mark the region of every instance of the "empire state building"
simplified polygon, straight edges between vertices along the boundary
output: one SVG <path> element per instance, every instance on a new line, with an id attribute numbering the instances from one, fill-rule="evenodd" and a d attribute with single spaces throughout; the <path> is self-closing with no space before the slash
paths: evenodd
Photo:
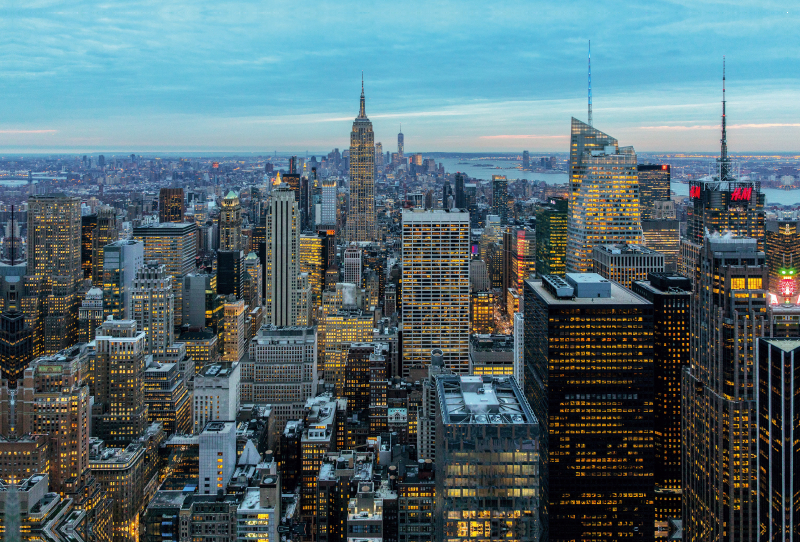
<path id="1" fill-rule="evenodd" d="M 349 152 L 350 168 L 350 205 L 347 218 L 346 237 L 351 242 L 371 241 L 375 239 L 374 163 L 374 136 L 371 122 L 365 114 L 365 99 L 362 78 L 362 89 L 359 115 L 354 121 L 350 137 L 350 148 Z"/>

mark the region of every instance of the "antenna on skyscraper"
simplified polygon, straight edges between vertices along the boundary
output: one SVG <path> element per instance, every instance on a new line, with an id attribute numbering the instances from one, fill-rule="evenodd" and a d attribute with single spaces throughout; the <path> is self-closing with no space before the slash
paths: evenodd
<path id="1" fill-rule="evenodd" d="M 592 108 L 592 98 L 591 75 L 591 42 L 589 39 L 588 64 L 588 125 L 593 127 Z"/>
<path id="2" fill-rule="evenodd" d="M 720 165 L 720 181 L 728 181 L 730 174 L 730 162 L 727 153 L 726 115 L 726 106 L 725 87 L 726 83 L 725 64 L 725 56 L 723 56 L 723 77 L 722 81 L 723 85 L 722 115 L 721 128 L 721 153 L 719 161 Z"/>

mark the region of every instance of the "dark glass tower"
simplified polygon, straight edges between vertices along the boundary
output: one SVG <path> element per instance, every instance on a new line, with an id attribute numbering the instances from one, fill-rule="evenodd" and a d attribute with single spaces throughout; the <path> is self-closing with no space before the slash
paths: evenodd
<path id="1" fill-rule="evenodd" d="M 509 205 L 508 182 L 506 176 L 492 175 L 492 214 L 500 216 L 502 226 L 508 224 L 510 212 Z"/>
<path id="2" fill-rule="evenodd" d="M 81 264 L 84 279 L 91 279 L 93 266 L 93 244 L 98 222 L 97 214 L 90 214 L 81 217 Z"/>
<path id="3" fill-rule="evenodd" d="M 465 191 L 465 178 L 464 174 L 460 173 L 456 173 L 455 178 L 455 208 L 463 209 L 467 207 Z"/>
<path id="4" fill-rule="evenodd" d="M 668 201 L 670 198 L 670 183 L 671 179 L 670 166 L 665 164 L 639 164 L 638 171 L 640 198 L 640 208 L 642 220 L 648 220 L 652 217 L 654 206 L 656 201 Z"/>
<path id="5" fill-rule="evenodd" d="M 559 541 L 592 540 L 652 540 L 654 527 L 653 482 L 654 455 L 653 446 L 653 305 L 643 298 L 593 273 L 566 275 L 566 279 L 552 275 L 525 281 L 524 340 L 525 392 L 541 428 L 540 456 L 542 540 Z"/>
<path id="6" fill-rule="evenodd" d="M 159 195 L 159 222 L 183 222 L 184 218 L 184 193 L 183 188 L 161 188 Z"/>
<path id="7" fill-rule="evenodd" d="M 647 281 L 634 281 L 631 290 L 653 304 L 655 399 L 654 405 L 655 495 L 655 518 L 657 527 L 666 530 L 668 518 L 681 518 L 681 403 L 680 386 L 682 369 L 689 364 L 690 356 L 689 342 L 690 338 L 689 320 L 692 285 L 688 278 L 675 274 L 650 273 Z"/>
<path id="8" fill-rule="evenodd" d="M 566 271 L 567 217 L 568 211 L 568 199 L 558 199 L 540 207 L 536 214 L 536 272 L 539 277 L 546 275 L 564 275 Z"/>
<path id="9" fill-rule="evenodd" d="M 242 298 L 243 280 L 242 268 L 244 257 L 244 252 L 236 250 L 221 250 L 217 252 L 217 294 L 226 296 L 232 294 L 238 298 Z"/>

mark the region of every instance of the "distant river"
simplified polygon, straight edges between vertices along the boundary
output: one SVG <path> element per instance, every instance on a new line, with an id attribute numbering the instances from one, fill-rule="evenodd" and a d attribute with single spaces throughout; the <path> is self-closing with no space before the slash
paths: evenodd
<path id="1" fill-rule="evenodd" d="M 492 175 L 505 175 L 509 180 L 520 179 L 544 181 L 548 184 L 564 184 L 568 182 L 568 175 L 564 173 L 539 173 L 524 171 L 516 168 L 521 164 L 516 161 L 494 160 L 475 160 L 440 158 L 436 161 L 444 164 L 446 173 L 463 172 L 476 179 L 491 180 Z M 763 188 L 767 205 L 776 204 L 795 206 L 800 205 L 800 190 L 783 190 L 771 188 Z M 679 196 L 689 197 L 689 184 L 673 182 L 671 186 L 672 191 Z M 490 164 L 492 167 L 482 167 Z"/>

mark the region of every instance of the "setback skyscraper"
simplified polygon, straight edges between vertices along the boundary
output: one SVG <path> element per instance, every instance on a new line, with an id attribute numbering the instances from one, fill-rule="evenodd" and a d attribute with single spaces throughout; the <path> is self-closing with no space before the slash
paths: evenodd
<path id="1" fill-rule="evenodd" d="M 350 178 L 350 205 L 347 220 L 347 239 L 352 242 L 374 241 L 375 237 L 375 211 L 374 178 L 375 172 L 374 137 L 372 125 L 365 113 L 365 99 L 362 79 L 362 89 L 359 114 L 354 122 L 350 137 L 349 168 Z"/>
<path id="2" fill-rule="evenodd" d="M 596 244 L 625 243 L 642 244 L 642 235 L 639 202 L 639 190 L 637 172 L 637 159 L 633 147 L 619 147 L 616 139 L 574 118 L 571 127 L 568 232 L 566 268 L 568 272 L 587 272 L 592 270 L 592 250 Z"/>
<path id="3" fill-rule="evenodd" d="M 299 257 L 300 241 L 299 223 L 300 219 L 299 211 L 293 190 L 284 182 L 273 188 L 271 196 L 266 228 L 267 243 L 266 252 L 266 267 L 263 271 L 266 283 L 264 323 L 279 326 L 296 326 L 298 316 L 297 287 L 297 279 L 300 267 Z"/>

